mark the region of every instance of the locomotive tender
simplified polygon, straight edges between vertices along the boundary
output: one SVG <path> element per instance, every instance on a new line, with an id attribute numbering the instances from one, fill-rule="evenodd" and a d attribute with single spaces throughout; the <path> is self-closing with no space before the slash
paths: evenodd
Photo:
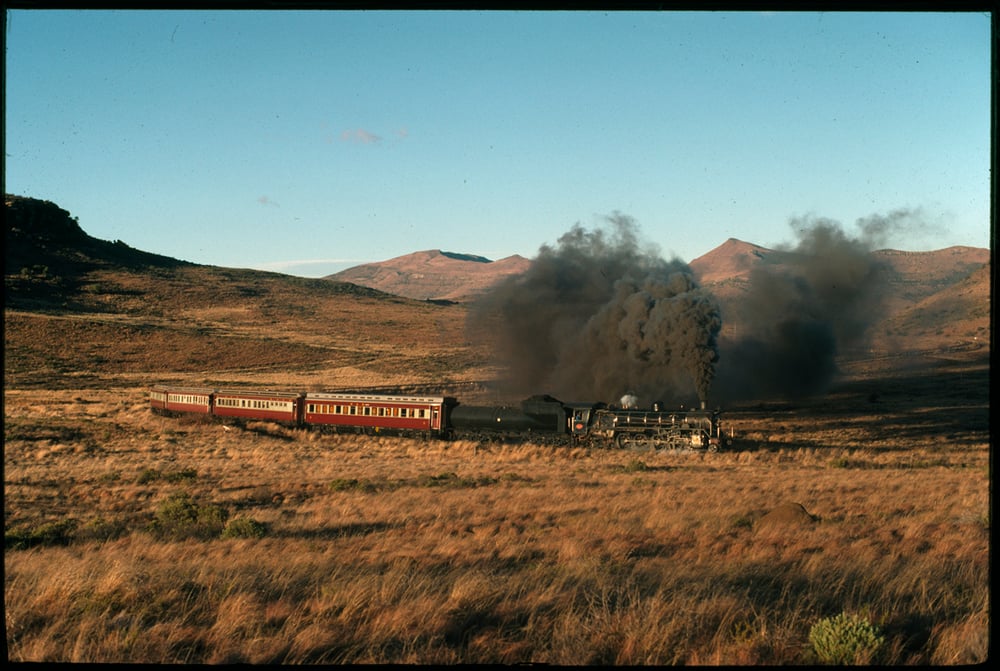
<path id="1" fill-rule="evenodd" d="M 461 404 L 455 397 L 381 394 L 217 389 L 156 386 L 148 392 L 152 412 L 169 415 L 184 414 L 206 415 L 229 421 L 266 420 L 290 425 L 344 432 L 424 435 L 442 439 L 465 437 L 484 439 L 528 439 L 560 443 L 629 449 L 674 449 L 715 451 L 731 442 L 732 436 L 724 436 L 719 411 L 693 410 L 664 410 L 658 403 L 645 410 L 631 406 L 615 407 L 598 402 L 564 402 L 547 395 L 531 397 L 514 406 L 477 406 Z"/>

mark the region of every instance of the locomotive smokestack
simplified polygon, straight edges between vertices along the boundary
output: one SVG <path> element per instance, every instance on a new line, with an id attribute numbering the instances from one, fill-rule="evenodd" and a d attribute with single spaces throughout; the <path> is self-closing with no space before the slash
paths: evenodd
<path id="1" fill-rule="evenodd" d="M 704 411 L 706 408 L 706 402 L 705 400 L 701 400 L 700 403 L 700 409 Z"/>

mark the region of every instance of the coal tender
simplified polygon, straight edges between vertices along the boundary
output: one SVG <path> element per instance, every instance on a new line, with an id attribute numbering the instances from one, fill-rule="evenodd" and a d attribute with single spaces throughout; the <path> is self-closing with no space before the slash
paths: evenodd
<path id="1" fill-rule="evenodd" d="M 500 435 L 508 436 L 528 434 L 539 435 L 561 435 L 567 433 L 567 418 L 566 409 L 561 402 L 547 395 L 531 397 L 522 401 L 519 406 L 468 406 L 459 404 L 452 408 L 450 414 L 450 426 L 455 435 Z"/>

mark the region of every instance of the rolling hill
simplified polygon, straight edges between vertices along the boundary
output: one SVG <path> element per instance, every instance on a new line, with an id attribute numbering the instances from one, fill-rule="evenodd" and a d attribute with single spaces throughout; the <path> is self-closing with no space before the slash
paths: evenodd
<path id="1" fill-rule="evenodd" d="M 420 300 L 440 300 L 467 301 L 505 277 L 522 273 L 527 269 L 531 262 L 526 258 L 516 255 L 495 261 L 483 257 L 435 250 L 426 250 L 391 259 L 387 261 L 356 266 L 329 276 L 328 279 L 349 282 L 397 295 Z"/>
<path id="2" fill-rule="evenodd" d="M 465 341 L 464 325 L 470 301 L 501 279 L 523 272 L 532 261 L 516 256 L 494 261 L 473 255 L 431 250 L 352 268 L 323 279 L 308 279 L 273 273 L 193 264 L 88 236 L 69 213 L 51 202 L 8 195 L 5 199 L 5 384 L 45 384 L 55 376 L 72 385 L 86 379 L 148 379 L 169 374 L 193 379 L 210 371 L 228 371 L 223 382 L 274 382 L 277 371 L 326 386 L 417 383 L 426 379 L 468 380 L 489 377 L 486 353 Z M 871 254 L 881 268 L 881 311 L 871 327 L 871 348 L 884 353 L 929 351 L 961 347 L 990 351 L 991 250 L 965 246 L 926 252 L 878 251 Z M 688 264 L 703 286 L 716 296 L 723 308 L 723 338 L 739 329 L 753 273 L 761 267 L 781 268 L 790 253 L 732 239 Z"/>
<path id="3" fill-rule="evenodd" d="M 990 335 L 991 254 L 989 249 L 959 246 L 924 252 L 912 252 L 887 249 L 871 252 L 871 262 L 879 271 L 878 287 L 880 312 L 871 329 L 872 348 L 888 351 L 920 350 L 988 343 Z M 689 264 L 697 279 L 719 299 L 725 314 L 734 317 L 725 329 L 740 321 L 740 313 L 751 287 L 753 271 L 764 269 L 781 272 L 794 264 L 794 254 L 788 251 L 768 249 L 752 243 L 732 238 Z"/>

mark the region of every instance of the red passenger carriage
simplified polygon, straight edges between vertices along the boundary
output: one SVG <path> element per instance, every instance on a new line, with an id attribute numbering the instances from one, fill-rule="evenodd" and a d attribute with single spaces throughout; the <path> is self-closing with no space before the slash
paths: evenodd
<path id="1" fill-rule="evenodd" d="M 154 387 L 149 392 L 149 396 L 150 406 L 155 412 L 162 413 L 166 408 L 167 395 L 168 391 L 166 387 Z"/>
<path id="2" fill-rule="evenodd" d="M 215 393 L 213 414 L 220 417 L 233 417 L 245 419 L 271 420 L 298 424 L 301 420 L 302 402 L 304 394 L 297 392 L 263 391 L 229 390 L 220 390 Z"/>
<path id="3" fill-rule="evenodd" d="M 172 388 L 166 389 L 154 390 L 150 397 L 151 405 L 155 408 L 160 401 L 154 397 L 153 393 L 164 392 L 166 398 L 162 402 L 162 409 L 167 412 L 176 412 L 206 414 L 212 414 L 212 397 L 214 393 L 214 389 L 194 388 Z"/>
<path id="4" fill-rule="evenodd" d="M 378 432 L 382 431 L 401 432 L 426 432 L 440 437 L 447 429 L 446 417 L 448 409 L 455 401 L 449 397 L 437 396 L 429 397 L 364 394 L 308 393 L 305 397 L 303 419 L 306 424 Z"/>

